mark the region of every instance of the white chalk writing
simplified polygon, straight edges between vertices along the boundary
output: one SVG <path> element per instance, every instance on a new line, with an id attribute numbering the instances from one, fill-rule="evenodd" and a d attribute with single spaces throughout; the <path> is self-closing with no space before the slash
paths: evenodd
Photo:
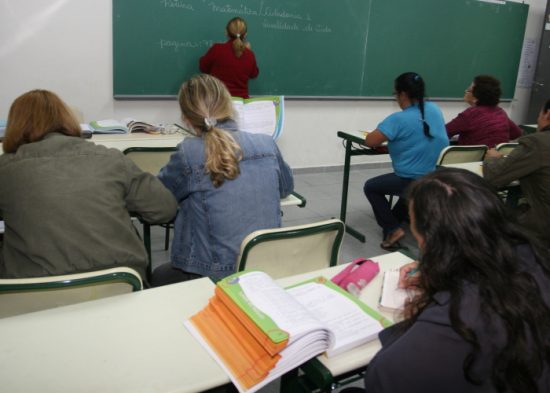
<path id="1" fill-rule="evenodd" d="M 288 23 L 283 21 L 283 22 L 278 20 L 275 22 L 270 22 L 266 20 L 264 20 L 262 24 L 262 27 L 268 29 L 281 30 L 292 31 L 296 31 L 300 30 L 300 28 L 297 23 Z"/>
<path id="2" fill-rule="evenodd" d="M 243 4 L 236 5 L 224 4 L 219 4 L 215 2 L 209 2 L 208 6 L 212 12 L 242 15 L 252 16 L 275 17 L 286 19 L 303 20 L 310 20 L 309 14 L 304 18 L 301 14 L 290 12 L 284 9 L 269 7 L 264 8 L 262 2 L 259 9 L 255 9 Z"/>
<path id="3" fill-rule="evenodd" d="M 219 5 L 211 1 L 208 5 L 213 12 L 226 13 L 230 14 L 249 15 L 256 16 L 259 14 L 257 10 L 254 10 L 245 5 L 241 4 L 238 6 L 232 6 L 228 4 Z"/>
<path id="4" fill-rule="evenodd" d="M 168 50 L 172 50 L 177 53 L 180 49 L 187 48 L 205 48 L 209 47 L 213 45 L 213 40 L 187 41 L 182 41 L 161 39 L 159 42 L 160 49 L 163 50 L 167 49 Z"/>
<path id="5" fill-rule="evenodd" d="M 166 8 L 179 8 L 194 11 L 193 5 L 180 0 L 160 0 L 160 4 L 164 6 Z"/>

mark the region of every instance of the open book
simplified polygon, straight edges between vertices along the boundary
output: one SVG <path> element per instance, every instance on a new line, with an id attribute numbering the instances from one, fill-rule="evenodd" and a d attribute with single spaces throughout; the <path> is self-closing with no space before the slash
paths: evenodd
<path id="1" fill-rule="evenodd" d="M 284 96 L 263 96 L 253 98 L 245 99 L 237 97 L 232 97 L 237 122 L 239 126 L 239 130 L 252 133 L 260 133 L 272 136 L 274 140 L 278 139 L 282 133 L 284 117 Z"/>
<path id="2" fill-rule="evenodd" d="M 380 300 L 380 307 L 389 311 L 403 310 L 406 302 L 412 298 L 416 294 L 411 290 L 403 289 L 398 287 L 399 279 L 399 272 L 398 268 L 393 270 L 389 270 L 384 272 L 383 282 Z"/>
<path id="3" fill-rule="evenodd" d="M 155 125 L 129 118 L 127 118 L 120 121 L 111 119 L 95 121 L 93 121 L 88 124 L 81 124 L 82 133 L 103 133 L 122 134 L 134 132 L 144 132 L 154 134 L 159 134 L 162 128 L 160 125 Z"/>
<path id="4" fill-rule="evenodd" d="M 308 360 L 324 352 L 329 356 L 333 356 L 376 338 L 379 331 L 392 323 L 327 279 L 319 277 L 286 289 L 279 286 L 265 273 L 257 271 L 245 271 L 231 275 L 217 283 L 214 296 L 206 307 L 186 321 L 185 325 L 228 374 L 240 392 L 253 392 Z"/>

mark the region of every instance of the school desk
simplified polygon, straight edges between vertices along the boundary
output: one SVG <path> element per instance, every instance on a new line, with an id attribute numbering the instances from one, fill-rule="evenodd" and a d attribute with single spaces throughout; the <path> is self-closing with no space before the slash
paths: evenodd
<path id="1" fill-rule="evenodd" d="M 345 156 L 343 178 L 341 203 L 340 220 L 346 223 L 346 218 L 347 202 L 349 182 L 350 161 L 352 156 L 363 155 L 374 155 L 385 154 L 387 153 L 382 153 L 365 145 L 365 137 L 364 132 L 360 131 L 354 132 L 337 131 L 337 136 L 343 139 L 345 146 Z M 346 232 L 362 242 L 365 243 L 365 236 L 353 228 L 346 224 Z"/>
<path id="2" fill-rule="evenodd" d="M 298 370 L 283 377 L 282 381 L 281 392 L 305 392 L 317 389 L 328 392 L 332 390 L 333 384 L 337 385 L 346 381 L 361 378 L 366 367 L 381 347 L 380 341 L 376 339 L 337 356 L 329 358 L 323 354 L 299 367 L 303 373 L 298 376 Z M 403 265 L 413 260 L 399 251 L 369 258 L 379 263 L 380 273 L 361 291 L 360 298 L 363 302 L 390 320 L 395 320 L 397 315 L 390 311 L 383 311 L 379 309 L 379 302 L 384 271 L 398 268 Z M 282 286 L 286 286 L 319 276 L 332 277 L 342 270 L 344 265 L 336 266 L 277 280 Z"/>
<path id="3" fill-rule="evenodd" d="M 7 318 L 0 319 L 0 378 L 2 391 L 13 393 L 62 393 L 66 392 L 141 393 L 174 393 L 199 392 L 229 383 L 229 379 L 218 365 L 184 327 L 183 321 L 204 307 L 214 290 L 214 284 L 206 278 L 181 283 Z M 317 362 L 335 378 L 352 370 L 363 369 L 381 346 L 376 340 L 330 359 L 320 355 Z M 382 278 L 380 273 L 362 292 L 361 298 L 372 307 L 377 307 Z M 380 263 L 381 270 L 395 268 L 411 260 L 399 252 L 372 258 Z M 322 274 L 331 277 L 342 269 L 344 264 L 331 268 L 278 280 L 283 286 Z"/>
<path id="4" fill-rule="evenodd" d="M 526 124 L 518 126 L 523 130 L 523 135 L 527 135 L 536 132 L 538 128 L 538 125 L 536 124 Z"/>

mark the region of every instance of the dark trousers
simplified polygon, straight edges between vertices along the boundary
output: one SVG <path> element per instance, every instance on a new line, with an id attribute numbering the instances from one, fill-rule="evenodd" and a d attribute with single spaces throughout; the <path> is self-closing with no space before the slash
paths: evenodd
<path id="1" fill-rule="evenodd" d="M 171 263 L 165 263 L 154 270 L 152 274 L 151 283 L 151 287 L 156 287 L 186 281 L 195 279 L 203 277 L 203 276 L 197 274 L 186 272 L 182 270 L 172 267 Z"/>
<path id="2" fill-rule="evenodd" d="M 369 179 L 364 186 L 364 192 L 372 207 L 375 218 L 378 224 L 383 230 L 383 234 L 384 240 L 391 233 L 400 227 L 401 222 L 407 218 L 407 205 L 405 200 L 402 196 L 404 191 L 407 187 L 414 179 L 398 177 L 394 172 Z M 390 195 L 399 197 L 398 202 L 392 207 L 385 195 Z"/>

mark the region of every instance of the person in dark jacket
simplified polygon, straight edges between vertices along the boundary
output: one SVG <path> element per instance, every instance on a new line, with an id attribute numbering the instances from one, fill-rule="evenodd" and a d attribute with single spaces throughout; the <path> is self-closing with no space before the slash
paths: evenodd
<path id="1" fill-rule="evenodd" d="M 550 391 L 550 260 L 547 250 L 517 224 L 504 205 L 483 178 L 465 170 L 449 168 L 435 171 L 412 183 L 407 193 L 412 232 L 420 248 L 419 260 L 401 268 L 400 285 L 406 287 L 415 286 L 419 293 L 405 307 L 404 320 L 380 333 L 382 348 L 366 368 L 365 384 L 367 393 L 453 393 L 490 392 L 541 393 Z"/>
<path id="2" fill-rule="evenodd" d="M 131 221 L 130 211 L 140 214 L 143 219 L 152 223 L 168 222 L 175 216 L 177 209 L 176 200 L 155 176 L 144 172 L 118 150 L 97 145 L 80 137 L 80 126 L 64 102 L 54 93 L 44 90 L 33 90 L 17 98 L 10 108 L 3 146 L 4 153 L 0 158 L 0 215 L 5 221 L 5 232 L 0 265 L 0 278 L 21 278 L 78 273 L 121 266 L 136 269 L 145 280 L 145 270 L 149 262 L 145 248 Z"/>
<path id="3" fill-rule="evenodd" d="M 505 156 L 494 149 L 490 149 L 486 154 L 483 165 L 483 174 L 485 179 L 496 187 L 505 187 L 513 181 L 519 180 L 521 191 L 525 198 L 525 203 L 521 203 L 517 208 L 520 222 L 528 228 L 534 231 L 550 245 L 550 115 L 550 100 L 548 100 L 540 111 L 538 118 L 538 132 L 521 137 L 518 141 L 518 146 Z"/>

